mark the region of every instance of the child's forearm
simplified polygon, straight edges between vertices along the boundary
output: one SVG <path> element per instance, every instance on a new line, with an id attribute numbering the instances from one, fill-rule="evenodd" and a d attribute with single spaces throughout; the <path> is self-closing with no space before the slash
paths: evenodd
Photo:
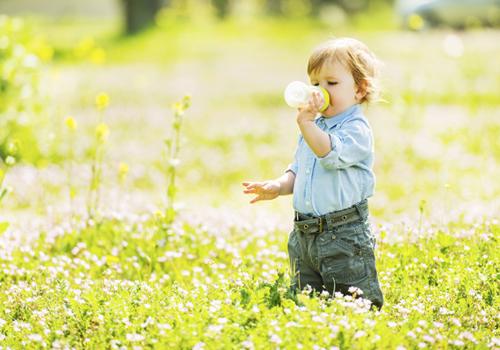
<path id="1" fill-rule="evenodd" d="M 291 171 L 286 171 L 282 176 L 275 180 L 276 181 L 280 184 L 280 190 L 279 195 L 288 195 L 293 193 L 293 189 L 295 180 L 295 174 Z"/>
<path id="2" fill-rule="evenodd" d="M 316 156 L 323 157 L 327 155 L 331 150 L 331 146 L 330 137 L 316 125 L 314 121 L 309 120 L 299 121 L 298 124 L 301 131 L 302 135 L 309 146 Z"/>

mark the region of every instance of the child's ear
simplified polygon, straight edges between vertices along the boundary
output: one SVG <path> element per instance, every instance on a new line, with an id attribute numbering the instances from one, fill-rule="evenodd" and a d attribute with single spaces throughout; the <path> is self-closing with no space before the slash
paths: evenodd
<path id="1" fill-rule="evenodd" d="M 357 90 L 355 96 L 358 101 L 360 101 L 366 96 L 368 87 L 368 83 L 366 80 L 362 80 L 357 86 Z"/>

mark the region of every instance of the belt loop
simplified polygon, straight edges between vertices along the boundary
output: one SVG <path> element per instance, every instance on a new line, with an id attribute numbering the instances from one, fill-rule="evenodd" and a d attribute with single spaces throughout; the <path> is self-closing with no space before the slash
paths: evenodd
<path id="1" fill-rule="evenodd" d="M 362 218 L 364 217 L 363 208 L 363 207 L 367 206 L 367 201 L 366 199 L 362 201 L 357 203 L 354 205 L 361 219 Z"/>
<path id="2" fill-rule="evenodd" d="M 328 214 L 324 216 L 326 224 L 328 230 L 332 230 L 334 226 L 333 225 L 332 219 L 330 214 L 329 216 Z"/>
<path id="3" fill-rule="evenodd" d="M 358 214 L 362 219 L 363 215 L 361 208 L 361 203 L 363 202 L 359 202 L 353 205 L 355 206 L 355 207 L 358 213 Z"/>

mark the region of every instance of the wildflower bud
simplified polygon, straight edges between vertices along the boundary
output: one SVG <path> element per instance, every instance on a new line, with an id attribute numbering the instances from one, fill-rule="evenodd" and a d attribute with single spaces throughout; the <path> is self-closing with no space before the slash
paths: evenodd
<path id="1" fill-rule="evenodd" d="M 109 134 L 109 130 L 108 126 L 104 123 L 100 123 L 96 128 L 96 134 L 97 140 L 101 143 L 105 143 L 107 140 Z"/>
<path id="2" fill-rule="evenodd" d="M 18 153 L 19 147 L 19 141 L 16 139 L 13 140 L 8 142 L 6 149 L 7 153 L 7 154 L 14 155 Z"/>
<path id="3" fill-rule="evenodd" d="M 419 210 L 421 214 L 425 209 L 427 203 L 425 199 L 421 199 L 423 200 L 420 200 L 419 205 Z"/>
<path id="4" fill-rule="evenodd" d="M 182 100 L 182 102 L 184 110 L 188 109 L 190 107 L 191 103 L 191 95 L 185 95 Z"/>
<path id="5" fill-rule="evenodd" d="M 176 168 L 180 164 L 180 160 L 176 158 L 174 158 L 169 160 L 169 164 L 172 168 Z"/>
<path id="6" fill-rule="evenodd" d="M 129 167 L 128 164 L 121 162 L 120 161 L 119 166 L 118 173 L 120 181 L 123 182 L 125 179 L 129 171 Z"/>
<path id="7" fill-rule="evenodd" d="M 177 102 L 172 105 L 172 108 L 176 116 L 182 116 L 184 113 L 184 106 L 182 102 Z"/>
<path id="8" fill-rule="evenodd" d="M 109 104 L 109 96 L 105 93 L 103 92 L 97 95 L 95 100 L 96 106 L 98 110 L 104 110 Z"/>
<path id="9" fill-rule="evenodd" d="M 65 123 L 69 130 L 74 131 L 77 129 L 77 123 L 73 117 L 71 116 L 70 116 L 66 118 Z"/>
<path id="10" fill-rule="evenodd" d="M 16 159 L 15 158 L 11 156 L 7 156 L 5 160 L 6 165 L 11 166 L 15 164 L 16 163 Z"/>

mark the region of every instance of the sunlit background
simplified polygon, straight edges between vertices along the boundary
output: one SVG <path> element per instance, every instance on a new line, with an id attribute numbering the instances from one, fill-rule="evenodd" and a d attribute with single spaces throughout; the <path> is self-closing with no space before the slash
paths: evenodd
<path id="1" fill-rule="evenodd" d="M 291 227 L 291 196 L 249 206 L 250 197 L 243 195 L 241 181 L 270 179 L 280 176 L 292 159 L 298 134 L 294 111 L 285 105 L 282 95 L 287 82 L 307 79 L 305 66 L 312 47 L 331 37 L 352 36 L 365 42 L 383 62 L 382 99 L 365 110 L 376 137 L 376 193 L 370 201 L 374 221 L 381 223 L 423 219 L 442 222 L 458 218 L 496 217 L 499 213 L 500 119 L 500 43 L 500 9 L 498 1 L 282 0 L 169 0 L 80 1 L 2 0 L 0 6 L 0 67 L 2 74 L 0 97 L 0 153 L 5 190 L 0 218 L 17 225 L 61 221 L 70 213 L 85 213 L 92 173 L 96 125 L 106 123 L 108 136 L 102 148 L 102 173 L 98 209 L 104 213 L 143 213 L 165 208 L 166 195 L 164 140 L 170 136 L 173 113 L 170 106 L 188 93 L 192 102 L 183 119 L 177 170 L 177 205 L 181 214 L 207 221 L 216 217 L 231 221 L 259 220 Z M 101 93 L 109 97 L 109 105 L 99 112 L 94 100 Z"/>
<path id="2" fill-rule="evenodd" d="M 500 349 L 498 295 L 500 184 L 500 0 L 189 0 L 0 0 L 0 349 L 354 349 Z M 366 43 L 382 62 L 382 99 L 364 110 L 375 134 L 376 193 L 369 201 L 376 249 L 354 243 L 350 234 L 323 232 L 313 239 L 327 256 L 316 262 L 325 279 L 356 285 L 368 278 L 374 256 L 385 306 L 373 313 L 358 290 L 310 297 L 307 290 L 296 295 L 289 288 L 295 269 L 288 264 L 287 241 L 293 222 L 292 196 L 252 205 L 242 191 L 242 181 L 278 178 L 292 161 L 298 136 L 295 111 L 284 103 L 283 91 L 291 80 L 307 81 L 306 64 L 312 48 L 328 38 L 352 36 Z M 328 260 L 336 262 L 332 277 L 323 268 Z"/>

